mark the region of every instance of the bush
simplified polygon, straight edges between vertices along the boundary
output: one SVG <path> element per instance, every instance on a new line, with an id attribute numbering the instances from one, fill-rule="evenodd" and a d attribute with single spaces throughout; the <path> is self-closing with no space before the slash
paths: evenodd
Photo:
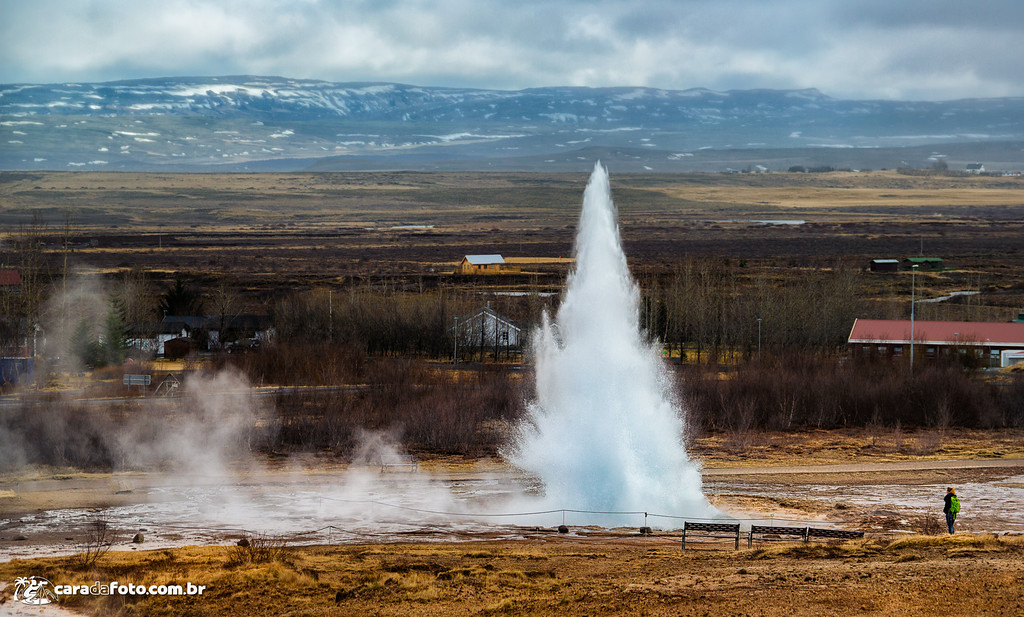
<path id="1" fill-rule="evenodd" d="M 744 431 L 751 429 L 784 430 L 803 427 L 830 428 L 854 426 L 920 427 L 942 429 L 954 426 L 974 428 L 1024 427 L 1024 381 L 1018 380 L 1006 385 L 993 385 L 980 376 L 953 365 L 926 365 L 912 372 L 903 366 L 871 361 L 844 362 L 839 357 L 795 352 L 778 356 L 770 356 L 741 365 L 724 377 L 706 367 L 688 366 L 679 368 L 681 389 L 688 404 L 690 422 L 697 430 Z"/>
<path id="2" fill-rule="evenodd" d="M 228 564 L 260 564 L 279 560 L 283 555 L 287 546 L 287 538 L 262 534 L 254 534 L 245 536 L 229 549 Z"/>
<path id="3" fill-rule="evenodd" d="M 504 438 L 503 427 L 522 416 L 524 397 L 506 373 L 486 371 L 468 372 L 469 378 L 456 381 L 451 374 L 429 370 L 424 362 L 376 360 L 368 372 L 367 382 L 357 387 L 285 391 L 276 397 L 277 420 L 275 449 L 327 450 L 342 456 L 350 456 L 359 445 L 360 435 L 363 431 L 388 432 L 407 449 L 456 454 L 494 454 Z"/>

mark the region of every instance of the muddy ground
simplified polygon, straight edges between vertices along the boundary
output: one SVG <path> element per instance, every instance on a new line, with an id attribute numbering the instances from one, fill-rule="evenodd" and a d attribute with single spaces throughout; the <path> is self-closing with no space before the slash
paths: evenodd
<path id="1" fill-rule="evenodd" d="M 507 519 L 492 514 L 510 509 L 482 507 L 483 516 L 429 514 L 417 512 L 456 494 L 458 499 L 435 508 L 449 511 L 454 503 L 469 503 L 480 495 L 506 495 L 525 486 L 529 480 L 496 462 L 480 467 L 459 466 L 416 472 L 416 476 L 394 471 L 375 479 L 375 469 L 367 475 L 377 488 L 358 494 L 337 489 L 353 481 L 344 466 L 310 471 L 297 479 L 294 470 L 273 471 L 213 482 L 158 473 L 106 474 L 62 474 L 10 484 L 0 494 L 0 553 L 8 559 L 73 554 L 85 550 L 93 523 L 102 520 L 111 526 L 113 547 L 124 551 L 192 545 L 232 544 L 244 536 L 267 534 L 293 544 L 390 543 L 416 538 L 436 542 L 467 542 L 516 538 L 528 543 L 548 537 L 560 522 L 566 524 L 572 534 L 593 539 L 612 539 L 635 534 L 640 526 L 650 525 L 665 537 L 678 537 L 683 521 L 651 513 L 651 518 L 636 516 L 626 527 L 600 528 L 570 513 Z M 975 460 L 805 466 L 704 469 L 705 492 L 712 505 L 744 526 L 757 524 L 861 530 L 870 538 L 889 541 L 915 534 L 938 534 L 943 531 L 942 498 L 945 484 L 958 486 L 966 506 L 957 523 L 960 533 L 1024 533 L 1024 522 L 1019 509 L 1024 502 L 1024 459 Z M 225 505 L 237 502 L 279 514 L 279 519 L 234 513 Z M 144 535 L 144 543 L 131 542 L 136 532 Z"/>
<path id="2" fill-rule="evenodd" d="M 760 433 L 741 451 L 736 450 L 733 436 L 710 435 L 698 440 L 690 448 L 703 467 L 704 491 L 711 503 L 726 514 L 745 521 L 809 522 L 865 531 L 870 537 L 897 537 L 908 533 L 935 533 L 942 529 L 941 505 L 945 485 L 959 486 L 965 507 L 958 526 L 967 533 L 1024 532 L 1024 433 L 1018 430 L 1000 431 L 946 430 L 936 446 L 930 431 L 879 434 L 876 430 Z M 290 523 L 284 514 L 274 533 L 284 536 L 299 530 L 346 524 L 350 511 L 334 510 L 323 498 L 362 498 L 367 488 L 358 488 L 358 495 L 340 488 L 351 482 L 353 472 L 364 474 L 375 500 L 400 503 L 400 497 L 416 494 L 406 505 L 444 510 L 434 501 L 456 495 L 458 500 L 479 502 L 530 490 L 531 481 L 501 460 L 418 454 L 416 471 L 400 469 L 383 473 L 377 468 L 356 467 L 331 458 L 293 456 L 289 461 L 248 462 L 233 472 L 216 478 L 169 472 L 167 470 L 87 471 L 33 467 L 9 471 L 0 476 L 0 555 L 20 557 L 77 552 L 80 537 L 94 518 L 133 526 L 122 530 L 121 544 L 127 548 L 176 547 L 183 543 L 231 543 L 245 533 L 271 529 L 270 523 L 237 514 L 231 531 L 202 530 L 202 521 L 191 521 L 176 499 L 196 509 L 187 511 L 208 522 L 232 518 L 230 514 L 195 501 L 230 501 L 233 496 L 243 503 L 256 503 L 312 522 Z M 393 539 L 422 527 L 439 539 L 465 535 L 467 539 L 532 535 L 523 525 L 550 528 L 562 520 L 499 521 L 499 530 L 464 525 L 440 526 L 435 519 L 417 523 L 415 515 L 388 537 L 388 529 L 375 524 L 354 529 L 351 524 L 347 541 Z M 651 519 L 646 524 L 670 530 L 682 526 L 674 519 Z M 142 529 L 149 538 L 144 546 L 132 547 L 127 539 Z M 199 530 L 178 530 L 177 525 L 198 522 Z M 264 496 L 290 495 L 284 502 L 267 501 Z M 337 538 L 321 534 L 313 542 L 328 542 Z M 929 453 L 921 453 L 919 443 L 929 444 Z"/>
<path id="3" fill-rule="evenodd" d="M 80 562 L 87 527 L 26 532 L 25 520 L 48 513 L 84 522 L 108 508 L 128 507 L 167 490 L 165 474 L 141 471 L 115 474 L 36 469 L 5 475 L 0 494 L 0 579 L 9 585 L 0 592 L 0 614 L 12 611 L 14 578 L 32 574 L 67 583 L 117 580 L 143 584 L 192 582 L 209 586 L 202 598 L 137 597 L 65 598 L 64 610 L 96 615 L 284 615 L 849 615 L 1024 615 L 1024 522 L 1018 510 L 1000 513 L 997 507 L 965 510 L 957 536 L 941 534 L 941 486 L 987 487 L 1015 497 L 1024 492 L 1024 460 L 1017 432 L 971 432 L 946 433 L 943 447 L 928 455 L 914 455 L 888 447 L 877 434 L 826 432 L 764 436 L 742 456 L 713 435 L 702 442 L 706 494 L 718 508 L 742 519 L 865 530 L 866 539 L 838 544 L 756 540 L 748 550 L 746 534 L 736 551 L 733 540 L 715 539 L 682 550 L 679 531 L 667 527 L 642 536 L 636 526 L 610 529 L 571 525 L 564 535 L 553 524 L 455 528 L 430 522 L 359 535 L 263 536 L 273 554 L 265 560 L 234 544 L 243 536 L 256 540 L 262 536 L 235 529 L 198 537 L 146 528 L 142 543 L 134 544 L 124 528 L 112 550 L 92 565 Z M 453 487 L 514 473 L 500 461 L 423 456 L 417 475 L 444 478 Z M 304 476 L 329 483 L 349 469 L 338 462 L 306 460 Z M 260 481 L 292 481 L 296 470 L 267 466 Z M 400 485 L 412 482 L 412 473 L 388 472 L 387 479 Z M 872 501 L 888 490 L 893 503 Z M 975 506 L 982 498 L 963 496 Z"/>

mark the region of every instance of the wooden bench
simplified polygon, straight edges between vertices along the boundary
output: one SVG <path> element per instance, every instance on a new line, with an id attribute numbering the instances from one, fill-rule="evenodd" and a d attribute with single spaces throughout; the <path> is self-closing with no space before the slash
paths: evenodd
<path id="1" fill-rule="evenodd" d="M 682 533 L 682 548 L 686 549 L 687 535 L 699 537 L 722 539 L 733 539 L 737 550 L 739 546 L 740 525 L 727 523 L 699 523 L 684 521 L 684 525 Z"/>
<path id="2" fill-rule="evenodd" d="M 808 528 L 807 533 L 806 540 L 811 540 L 812 538 L 835 539 L 839 539 L 843 540 L 864 538 L 864 531 L 854 531 L 831 529 Z"/>
<path id="3" fill-rule="evenodd" d="M 418 471 L 418 463 L 412 455 L 393 455 L 395 456 L 381 457 L 380 461 L 381 471 L 382 473 L 393 467 L 404 467 L 408 468 L 412 471 Z"/>
<path id="4" fill-rule="evenodd" d="M 795 537 L 806 542 L 808 528 L 804 527 L 771 526 L 763 525 L 751 525 L 748 537 L 748 548 L 752 548 L 752 544 L 755 535 L 760 535 L 762 540 L 777 540 L 781 541 Z M 769 538 L 763 536 L 782 536 L 779 538 Z"/>

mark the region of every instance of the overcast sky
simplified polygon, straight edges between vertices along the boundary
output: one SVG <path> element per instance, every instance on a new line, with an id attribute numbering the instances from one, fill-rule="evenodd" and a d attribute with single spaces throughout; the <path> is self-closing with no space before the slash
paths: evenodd
<path id="1" fill-rule="evenodd" d="M 163 76 L 268 75 L 336 81 L 387 81 L 419 85 L 516 89 L 547 86 L 645 86 L 670 89 L 816 88 L 837 98 L 944 99 L 1024 95 L 1024 2 L 1020 0 L 575 0 L 222 0 L 0 0 L 0 83 L 48 83 L 113 80 Z"/>

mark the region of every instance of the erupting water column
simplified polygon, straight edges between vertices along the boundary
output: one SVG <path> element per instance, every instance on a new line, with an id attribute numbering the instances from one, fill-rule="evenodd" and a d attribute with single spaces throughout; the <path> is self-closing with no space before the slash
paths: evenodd
<path id="1" fill-rule="evenodd" d="M 533 335 L 536 370 L 536 398 L 529 406 L 527 421 L 521 424 L 515 451 L 508 456 L 515 465 L 539 477 L 545 485 L 546 500 L 552 508 L 601 511 L 636 511 L 692 517 L 713 517 L 717 512 L 704 498 L 699 468 L 688 458 L 682 440 L 684 426 L 681 408 L 673 393 L 658 345 L 647 343 L 639 327 L 639 292 L 629 273 L 621 243 L 606 169 L 597 163 L 586 188 L 575 248 L 576 264 L 553 324 L 546 314 L 542 325 Z M 574 515 L 596 524 L 607 525 L 615 520 L 605 516 Z M 636 523 L 635 516 L 617 522 Z"/>

